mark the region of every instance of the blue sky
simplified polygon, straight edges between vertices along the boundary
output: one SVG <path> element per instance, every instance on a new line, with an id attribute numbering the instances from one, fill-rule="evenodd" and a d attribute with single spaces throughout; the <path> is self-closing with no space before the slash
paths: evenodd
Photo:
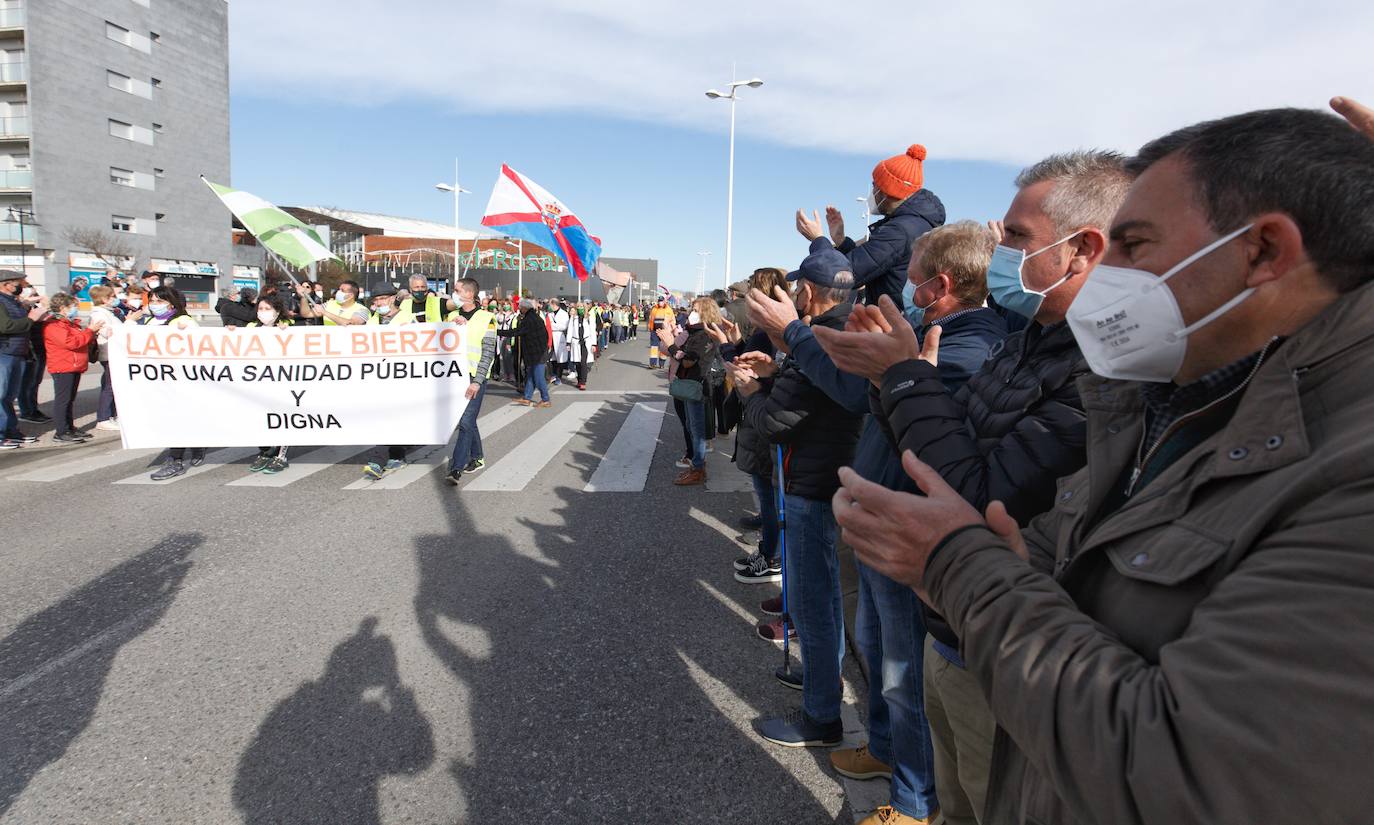
<path id="1" fill-rule="evenodd" d="M 463 114 L 422 100 L 371 108 L 347 107 L 324 101 L 307 107 L 238 94 L 233 99 L 233 184 L 280 204 L 331 206 L 452 222 L 452 196 L 434 190 L 433 183 L 450 180 L 456 153 L 464 186 L 475 194 L 462 198 L 463 226 L 476 229 L 502 161 L 531 177 L 567 203 L 602 241 L 607 256 L 657 258 L 661 281 L 675 288 L 694 289 L 700 250 L 709 250 L 707 284 L 718 287 L 723 279 L 727 153 L 726 135 L 611 118 L 565 114 Z M 862 207 L 854 199 L 866 193 L 875 156 L 785 146 L 737 135 L 733 268 L 739 276 L 759 266 L 794 267 L 806 253 L 806 241 L 795 231 L 793 215 L 797 208 L 821 209 L 830 202 L 845 210 L 849 232 L 862 232 Z M 951 217 L 999 218 L 1009 199 L 1016 167 L 998 163 L 927 160 L 925 185 L 943 198 Z M 716 105 L 723 120 L 729 115 L 725 104 Z M 748 117 L 748 106 L 740 103 L 740 117 Z"/>
<path id="2" fill-rule="evenodd" d="M 874 163 L 918 141 L 929 148 L 925 183 L 945 201 L 951 219 L 1001 217 L 1016 169 L 1052 152 L 1092 146 L 1131 152 L 1149 139 L 1195 121 L 1272 106 L 1322 107 L 1332 94 L 1374 100 L 1374 76 L 1367 68 L 1374 4 L 1349 0 L 1296 4 L 1283 0 L 1103 0 L 1089 8 L 1073 0 L 973 3 L 929 2 L 843 6 L 821 0 L 742 4 L 734 0 L 504 0 L 500 4 L 444 0 L 233 0 L 230 4 L 233 184 L 285 205 L 326 205 L 451 221 L 451 201 L 432 188 L 452 176 L 453 156 L 460 156 L 465 187 L 464 224 L 475 228 L 500 165 L 506 161 L 564 200 L 605 243 L 606 255 L 658 258 L 665 283 L 692 289 L 700 250 L 709 250 L 708 285 L 722 283 L 728 106 L 702 94 L 737 77 L 762 76 L 764 87 L 743 90 L 738 116 L 734 275 L 761 265 L 793 266 L 806 251 L 792 224 L 795 209 L 840 205 L 853 227 Z"/>

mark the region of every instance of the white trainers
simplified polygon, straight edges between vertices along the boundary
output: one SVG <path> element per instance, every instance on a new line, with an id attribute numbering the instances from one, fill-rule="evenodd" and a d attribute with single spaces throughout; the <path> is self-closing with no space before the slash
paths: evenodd
<path id="1" fill-rule="evenodd" d="M 121 428 L 116 419 L 108 419 L 97 422 L 94 429 L 106 431 L 120 431 Z"/>

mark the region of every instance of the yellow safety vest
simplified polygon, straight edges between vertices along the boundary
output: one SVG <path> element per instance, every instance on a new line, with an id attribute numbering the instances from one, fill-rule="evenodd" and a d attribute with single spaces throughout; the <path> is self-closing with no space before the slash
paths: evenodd
<path id="1" fill-rule="evenodd" d="M 443 302 L 438 296 L 431 292 L 426 295 L 425 304 L 425 316 L 427 322 L 440 322 L 444 319 L 443 312 Z M 400 303 L 397 313 L 390 323 L 395 324 L 411 323 L 415 321 L 414 298 L 410 297 Z"/>
<path id="2" fill-rule="evenodd" d="M 342 315 L 343 306 L 333 299 L 331 299 L 324 304 L 324 309 L 329 312 Z M 323 325 L 339 325 L 335 321 L 327 317 L 323 317 Z M 355 302 L 352 307 L 357 307 L 360 305 Z"/>
<path id="3" fill-rule="evenodd" d="M 475 371 L 481 360 L 482 350 L 482 342 L 486 335 L 492 328 L 495 317 L 491 312 L 479 309 L 466 322 L 463 327 L 466 339 L 467 353 L 471 368 Z M 462 315 L 456 309 L 448 318 L 450 322 Z"/>

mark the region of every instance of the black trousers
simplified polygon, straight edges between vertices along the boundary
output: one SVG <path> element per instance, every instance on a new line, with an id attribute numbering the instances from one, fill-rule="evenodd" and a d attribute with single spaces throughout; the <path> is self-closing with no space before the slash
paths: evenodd
<path id="1" fill-rule="evenodd" d="M 577 383 L 580 385 L 585 385 L 586 383 L 590 367 L 591 366 L 585 358 L 577 363 Z"/>
<path id="2" fill-rule="evenodd" d="M 73 409 L 80 380 L 82 374 L 78 372 L 56 373 L 52 375 L 54 387 L 53 417 L 57 435 L 69 435 L 74 430 Z"/>
<path id="3" fill-rule="evenodd" d="M 686 455 L 690 456 L 693 452 L 693 441 L 687 421 L 687 417 L 685 404 L 681 399 L 673 399 L 675 411 L 680 420 L 684 436 L 686 451 Z"/>

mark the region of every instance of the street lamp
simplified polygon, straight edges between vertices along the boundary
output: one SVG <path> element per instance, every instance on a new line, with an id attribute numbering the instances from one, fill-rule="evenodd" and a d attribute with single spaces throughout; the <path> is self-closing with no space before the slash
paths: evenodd
<path id="1" fill-rule="evenodd" d="M 519 239 L 518 243 L 508 238 L 504 241 L 507 246 L 517 247 L 518 251 L 518 266 L 519 272 L 518 279 L 517 294 L 523 298 L 523 276 L 524 266 L 523 243 L 523 238 Z"/>
<path id="2" fill-rule="evenodd" d="M 866 197 L 857 197 L 856 200 L 863 205 L 863 215 L 865 230 L 865 241 L 868 237 L 868 227 L 871 220 L 871 216 L 868 205 L 869 199 Z"/>
<path id="3" fill-rule="evenodd" d="M 756 77 L 746 81 L 732 81 L 728 87 L 728 94 L 711 89 L 705 93 L 708 98 L 714 100 L 729 100 L 730 106 L 729 160 L 727 206 L 727 230 L 724 287 L 728 289 L 730 276 L 732 259 L 733 199 L 735 124 L 735 106 L 739 89 L 743 87 L 757 88 L 763 84 L 762 80 Z"/>
<path id="4" fill-rule="evenodd" d="M 700 272 L 697 284 L 697 297 L 700 297 L 705 290 L 706 262 L 706 258 L 711 254 L 709 251 L 699 251 L 698 254 L 701 258 L 701 262 L 699 268 Z"/>
<path id="5" fill-rule="evenodd" d="M 5 223 L 18 223 L 20 235 L 20 270 L 27 278 L 27 267 L 24 229 L 26 222 L 31 227 L 39 225 L 33 220 L 34 216 L 33 211 L 18 207 L 10 206 L 4 219 Z"/>
<path id="6" fill-rule="evenodd" d="M 435 189 L 446 192 L 452 192 L 454 196 L 454 222 L 455 228 L 454 255 L 455 285 L 458 274 L 460 254 L 461 221 L 460 214 L 460 194 L 473 194 L 468 190 L 462 188 L 459 183 L 457 157 L 454 162 L 455 173 L 453 184 L 441 183 L 435 184 Z"/>

